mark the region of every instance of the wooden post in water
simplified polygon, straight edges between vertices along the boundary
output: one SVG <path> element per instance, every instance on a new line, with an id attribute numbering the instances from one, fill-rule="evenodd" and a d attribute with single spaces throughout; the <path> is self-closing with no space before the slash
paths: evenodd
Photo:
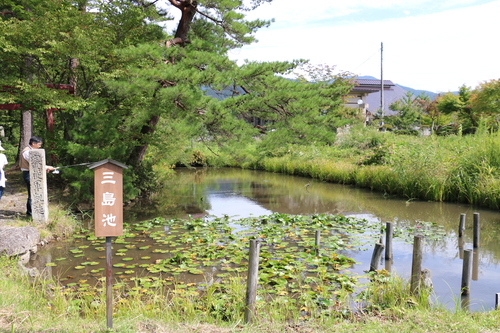
<path id="1" fill-rule="evenodd" d="M 479 248 L 480 244 L 480 224 L 479 213 L 474 213 L 473 216 L 473 222 L 474 228 L 473 233 L 474 231 L 473 238 L 473 248 Z"/>
<path id="2" fill-rule="evenodd" d="M 458 233 L 459 238 L 463 237 L 464 232 L 465 228 L 465 226 L 466 214 L 462 214 L 464 213 L 460 214 L 460 219 Z"/>
<path id="3" fill-rule="evenodd" d="M 251 323 L 255 315 L 255 310 L 256 296 L 258 277 L 258 267 L 259 263 L 260 243 L 256 240 L 250 240 L 250 247 L 248 273 L 247 283 L 246 302 L 246 306 L 244 315 L 244 319 L 246 323 Z"/>
<path id="4" fill-rule="evenodd" d="M 478 281 L 479 273 L 479 249 L 477 248 L 473 250 L 472 261 L 473 261 L 472 268 L 472 280 L 474 281 Z"/>
<path id="5" fill-rule="evenodd" d="M 499 309 L 500 303 L 500 293 L 496 293 L 498 294 L 495 294 L 495 309 Z"/>
<path id="6" fill-rule="evenodd" d="M 389 260 L 392 259 L 392 243 L 393 231 L 393 227 L 392 223 L 388 222 L 386 224 L 386 237 L 385 260 Z"/>
<path id="7" fill-rule="evenodd" d="M 458 239 L 458 243 L 459 257 L 461 259 L 463 259 L 463 255 L 465 242 L 464 239 L 459 237 Z"/>
<path id="8" fill-rule="evenodd" d="M 424 236 L 418 235 L 414 236 L 413 250 L 412 267 L 411 276 L 411 280 L 410 284 L 412 293 L 416 293 L 420 289 L 421 275 L 422 269 L 423 247 L 422 241 Z"/>
<path id="9" fill-rule="evenodd" d="M 369 270 L 370 272 L 375 271 L 379 268 L 378 267 L 384 248 L 384 245 L 381 243 L 376 243 L 375 246 L 370 265 L 370 269 Z"/>
<path id="10" fill-rule="evenodd" d="M 320 237 L 321 231 L 317 230 L 315 234 L 315 244 L 316 252 L 316 256 L 319 256 L 320 241 Z"/>
<path id="11" fill-rule="evenodd" d="M 470 291 L 471 269 L 472 261 L 471 263 L 472 257 L 472 249 L 468 249 L 464 251 L 463 269 L 462 272 L 461 293 L 462 296 L 467 295 L 469 295 Z"/>
<path id="12" fill-rule="evenodd" d="M 462 295 L 461 298 L 461 307 L 463 311 L 470 312 L 470 295 L 466 294 L 468 295 Z"/>

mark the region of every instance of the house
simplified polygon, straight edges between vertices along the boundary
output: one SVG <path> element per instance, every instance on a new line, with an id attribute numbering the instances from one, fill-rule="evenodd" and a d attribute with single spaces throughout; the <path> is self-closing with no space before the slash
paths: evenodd
<path id="1" fill-rule="evenodd" d="M 346 97 L 344 105 L 350 107 L 359 109 L 359 114 L 365 115 L 365 123 L 369 122 L 380 109 L 380 92 L 382 87 L 381 80 L 375 79 L 359 79 L 355 79 L 355 85 Z M 394 91 L 395 88 L 398 88 L 391 80 L 383 80 L 383 84 L 384 94 Z M 384 112 L 386 115 L 388 111 L 388 104 L 384 99 Z M 378 96 L 378 103 L 373 103 L 372 101 L 376 101 L 374 97 Z M 368 101 L 372 102 L 371 106 Z"/>

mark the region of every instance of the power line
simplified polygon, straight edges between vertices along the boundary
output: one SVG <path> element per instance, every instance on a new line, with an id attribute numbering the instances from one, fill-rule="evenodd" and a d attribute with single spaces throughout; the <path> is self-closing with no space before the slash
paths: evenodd
<path id="1" fill-rule="evenodd" d="M 373 54 L 362 63 L 355 68 L 353 69 L 355 70 L 362 66 L 363 65 L 368 61 L 380 51 L 380 49 L 377 49 Z"/>

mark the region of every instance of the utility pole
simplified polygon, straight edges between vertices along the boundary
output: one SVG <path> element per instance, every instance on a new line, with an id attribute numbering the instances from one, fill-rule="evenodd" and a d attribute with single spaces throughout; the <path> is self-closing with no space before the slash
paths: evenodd
<path id="1" fill-rule="evenodd" d="M 381 42 L 381 85 L 380 104 L 381 116 L 382 124 L 383 126 L 384 110 L 384 94 L 383 67 L 383 42 Z"/>

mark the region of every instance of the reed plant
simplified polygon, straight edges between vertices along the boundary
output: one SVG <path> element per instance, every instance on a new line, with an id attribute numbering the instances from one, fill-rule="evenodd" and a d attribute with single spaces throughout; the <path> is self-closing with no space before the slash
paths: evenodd
<path id="1" fill-rule="evenodd" d="M 276 151 L 257 151 L 258 145 L 252 145 L 248 152 L 240 154 L 241 159 L 237 162 L 231 159 L 232 166 L 265 170 L 271 172 L 310 177 L 330 182 L 350 184 L 412 199 L 439 201 L 462 202 L 496 209 L 500 209 L 500 134 L 481 131 L 474 135 L 462 136 L 439 136 L 419 137 L 382 133 L 370 128 L 354 127 L 349 132 L 338 137 L 335 146 L 310 146 L 292 145 L 281 147 Z"/>

